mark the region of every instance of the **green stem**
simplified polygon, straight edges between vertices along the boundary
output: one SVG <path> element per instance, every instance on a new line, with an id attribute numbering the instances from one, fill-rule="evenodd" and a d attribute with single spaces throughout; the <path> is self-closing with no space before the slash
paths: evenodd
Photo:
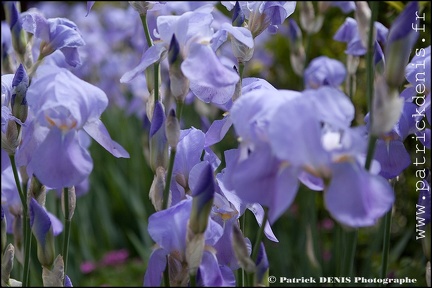
<path id="1" fill-rule="evenodd" d="M 375 151 L 376 145 L 376 141 L 378 138 L 374 135 L 370 134 L 369 136 L 368 145 L 367 155 L 365 165 L 365 169 L 368 170 L 369 170 L 372 162 Z"/>
<path id="2" fill-rule="evenodd" d="M 169 268 L 169 255 L 166 256 L 166 260 L 167 262 L 166 267 L 163 273 L 164 282 L 164 286 L 166 287 L 170 287 Z"/>
<path id="3" fill-rule="evenodd" d="M 140 17 L 144 30 L 146 39 L 149 47 L 153 46 L 153 42 L 151 38 L 147 21 L 147 13 L 143 14 L 141 14 Z"/>
<path id="4" fill-rule="evenodd" d="M 166 182 L 164 190 L 163 201 L 163 208 L 164 210 L 168 208 L 168 202 L 170 189 L 170 185 L 172 176 L 174 163 L 176 152 L 175 148 L 174 150 L 173 148 L 171 151 L 170 157 L 168 170 L 166 178 Z"/>
<path id="5" fill-rule="evenodd" d="M 30 221 L 28 213 L 28 209 L 27 198 L 23 191 L 19 178 L 18 172 L 15 160 L 14 155 L 9 155 L 10 160 L 16 185 L 18 190 L 20 199 L 23 207 L 23 215 L 22 222 L 23 220 L 24 249 L 24 266 L 22 283 L 23 287 L 27 287 L 29 284 L 29 271 L 31 242 Z"/>
<path id="6" fill-rule="evenodd" d="M 190 287 L 196 287 L 196 273 L 192 274 L 189 275 L 190 281 Z"/>
<path id="7" fill-rule="evenodd" d="M 341 268 L 342 272 L 341 276 L 344 277 L 351 277 L 353 273 L 353 268 L 354 264 L 353 264 L 355 256 L 356 248 L 357 243 L 358 229 L 354 229 L 353 231 L 347 231 L 344 233 L 345 239 L 345 243 L 347 243 L 345 254 L 343 258 L 344 258 L 342 269 Z"/>
<path id="8" fill-rule="evenodd" d="M 382 257 L 381 276 L 382 279 L 386 278 L 387 272 L 388 260 L 389 252 L 390 240 L 390 236 L 391 218 L 392 210 L 390 209 L 385 216 L 384 219 L 383 231 L 382 232 L 384 236 L 383 245 Z"/>
<path id="9" fill-rule="evenodd" d="M 239 62 L 239 70 L 240 82 L 241 80 L 242 78 L 243 80 L 243 76 L 245 65 L 243 62 Z"/>
<path id="10" fill-rule="evenodd" d="M 307 33 L 306 38 L 305 49 L 305 53 L 304 70 L 307 67 L 310 56 L 311 39 L 311 34 L 309 33 Z"/>
<path id="11" fill-rule="evenodd" d="M 160 66 L 159 62 L 157 62 L 153 65 L 154 73 L 154 103 L 157 103 L 159 100 L 159 74 Z"/>
<path id="12" fill-rule="evenodd" d="M 64 270 L 64 275 L 68 274 L 67 273 L 68 255 L 69 244 L 70 232 L 71 224 L 71 220 L 69 216 L 69 191 L 68 187 L 63 189 L 64 197 L 64 205 L 65 229 L 65 233 L 63 241 L 63 250 Z"/>
<path id="13" fill-rule="evenodd" d="M 182 100 L 178 100 L 177 102 L 176 111 L 176 115 L 179 122 L 180 123 L 182 113 L 184 105 L 184 102 Z"/>

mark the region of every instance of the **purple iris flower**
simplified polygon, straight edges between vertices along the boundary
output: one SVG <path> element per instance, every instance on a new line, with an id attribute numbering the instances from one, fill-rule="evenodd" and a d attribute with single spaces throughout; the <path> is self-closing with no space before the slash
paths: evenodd
<path id="1" fill-rule="evenodd" d="M 168 261 L 170 268 L 170 279 L 171 285 L 183 285 L 187 284 L 189 277 L 187 266 L 185 259 L 187 227 L 192 207 L 192 198 L 188 198 L 167 209 L 152 214 L 149 219 L 148 230 L 150 235 L 160 248 L 153 251 L 150 257 L 147 270 L 144 277 L 144 286 L 160 286 L 162 273 L 167 265 L 166 257 L 169 253 Z M 209 217 L 208 225 L 204 235 L 206 245 L 213 246 L 218 240 L 222 236 L 223 228 Z M 203 257 L 199 270 L 201 270 L 203 266 L 211 268 L 215 267 L 211 258 Z"/>
<path id="2" fill-rule="evenodd" d="M 273 114 L 269 126 L 269 133 L 272 150 L 280 160 L 306 171 L 315 176 L 323 179 L 326 184 L 324 188 L 324 198 L 326 206 L 335 219 L 348 226 L 357 227 L 374 225 L 378 219 L 390 209 L 394 200 L 394 193 L 387 181 L 381 177 L 365 170 L 362 165 L 364 160 L 363 156 L 366 146 L 361 130 L 356 130 L 340 124 L 351 118 L 346 118 L 342 121 L 334 117 L 326 118 L 332 115 L 317 113 L 315 111 L 325 111 L 329 109 L 341 109 L 345 105 L 339 105 L 338 97 L 334 97 L 333 102 L 314 103 L 311 99 L 310 90 L 306 90 L 302 97 L 298 97 L 279 106 Z M 324 87 L 313 93 L 316 95 L 329 93 L 332 88 Z M 297 151 L 295 154 L 290 151 Z"/>
<path id="3" fill-rule="evenodd" d="M 50 65 L 44 65 L 39 67 L 27 92 L 27 100 L 31 110 L 34 114 L 33 119 L 23 131 L 23 141 L 16 156 L 17 166 L 27 166 L 27 171 L 29 175 L 35 174 L 44 185 L 54 189 L 73 186 L 82 182 L 89 174 L 94 166 L 89 153 L 81 144 L 78 135 L 83 130 L 107 150 L 116 157 L 129 157 L 128 153 L 119 144 L 112 140 L 106 128 L 99 118 L 108 105 L 108 101 L 104 92 L 98 88 L 78 78 L 67 70 Z"/>
<path id="4" fill-rule="evenodd" d="M 296 7 L 296 1 L 238 1 L 240 7 L 247 20 L 248 26 L 254 38 L 262 33 L 266 28 L 271 33 L 275 33 L 280 25 L 284 22 L 284 20 L 292 14 Z M 229 11 L 233 9 L 237 1 L 220 1 Z"/>
<path id="5" fill-rule="evenodd" d="M 398 122 L 394 126 L 392 130 L 381 137 L 377 140 L 374 158 L 380 163 L 381 167 L 380 175 L 387 179 L 391 179 L 401 174 L 411 163 L 410 155 L 409 154 L 405 147 L 404 142 L 408 136 L 417 132 L 416 125 L 416 118 L 411 116 L 416 115 L 416 110 L 418 107 L 413 103 L 405 102 L 401 116 Z M 366 125 L 368 124 L 369 114 L 367 114 L 365 118 Z"/>
<path id="6" fill-rule="evenodd" d="M 175 35 L 180 47 L 180 52 L 183 56 L 184 60 L 181 65 L 181 70 L 185 77 L 189 79 L 191 91 L 204 102 L 210 102 L 220 104 L 226 103 L 232 96 L 234 92 L 235 86 L 239 79 L 238 75 L 233 69 L 222 64 L 210 45 L 206 44 L 211 42 L 214 33 L 211 24 L 213 20 L 212 14 L 207 11 L 202 11 L 198 9 L 197 11 L 187 12 L 179 16 L 170 15 L 157 17 L 157 30 L 160 41 L 145 51 L 141 60 L 138 66 L 123 75 L 120 80 L 123 84 L 130 81 L 152 64 L 165 59 L 173 35 Z"/>
<path id="7" fill-rule="evenodd" d="M 312 60 L 307 67 L 304 72 L 304 78 L 305 86 L 308 90 L 310 88 L 315 89 L 321 86 L 329 86 L 337 88 L 342 84 L 345 79 L 347 72 L 344 65 L 339 61 L 335 59 L 328 58 L 327 56 L 321 56 Z"/>
<path id="8" fill-rule="evenodd" d="M 13 233 L 13 222 L 15 221 L 15 217 L 22 213 L 22 205 L 16 185 L 12 169 L 9 161 L 8 167 L 3 170 L 1 174 L 2 179 L 1 184 L 1 190 L 2 206 L 4 210 L 7 223 L 7 233 Z M 54 236 L 59 235 L 63 229 L 63 225 L 61 221 L 55 216 L 51 213 L 47 211 L 48 216 L 53 226 L 53 232 Z M 9 159 L 8 156 L 4 158 Z M 2 155 L 2 161 L 4 156 Z"/>
<path id="9" fill-rule="evenodd" d="M 405 68 L 409 61 L 409 58 L 413 48 L 419 36 L 420 20 L 418 16 L 419 6 L 418 1 L 411 1 L 406 6 L 400 15 L 394 21 L 389 31 L 387 42 L 385 49 L 385 56 L 387 60 L 385 71 L 385 77 L 389 85 L 393 87 L 397 87 L 403 83 L 405 76 L 400 71 Z"/>
<path id="10" fill-rule="evenodd" d="M 335 34 L 333 38 L 334 40 L 347 43 L 347 48 L 344 53 L 355 56 L 361 56 L 366 54 L 367 49 L 363 46 L 360 35 L 358 29 L 358 25 L 356 20 L 348 16 L 345 21 Z M 376 57 L 375 63 L 378 63 L 380 58 L 381 50 L 379 43 L 386 45 L 387 39 L 388 29 L 384 25 L 379 22 L 375 22 L 374 25 L 377 32 L 377 37 L 375 43 L 375 59 Z"/>
<path id="11" fill-rule="evenodd" d="M 74 67 L 81 64 L 80 58 L 78 52 L 78 47 L 85 45 L 85 43 L 75 23 L 65 18 L 58 18 L 46 19 L 38 10 L 30 10 L 21 14 L 22 21 L 24 30 L 34 35 L 38 39 L 42 40 L 39 58 L 42 58 L 52 53 L 56 50 L 60 50 L 64 54 L 66 62 L 70 65 Z"/>
<path id="12" fill-rule="evenodd" d="M 177 150 L 173 170 L 173 175 L 171 183 L 172 201 L 173 205 L 185 198 L 187 194 L 191 194 L 189 175 L 192 169 L 201 162 L 201 156 L 203 152 L 204 154 L 203 160 L 211 164 L 213 171 L 216 170 L 220 163 L 219 159 L 210 148 L 205 146 L 205 134 L 200 130 L 192 127 L 192 128 L 181 130 L 178 144 L 177 145 Z"/>

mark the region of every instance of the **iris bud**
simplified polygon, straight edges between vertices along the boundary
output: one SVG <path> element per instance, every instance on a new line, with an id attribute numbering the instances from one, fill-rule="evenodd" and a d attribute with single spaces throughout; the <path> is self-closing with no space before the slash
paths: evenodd
<path id="1" fill-rule="evenodd" d="M 3 287 L 10 286 L 10 273 L 12 272 L 14 259 L 14 246 L 11 244 L 9 244 L 6 249 L 3 255 L 2 254 L 1 273 L 1 286 Z"/>
<path id="2" fill-rule="evenodd" d="M 25 70 L 24 65 L 20 64 L 15 74 L 12 82 L 12 86 L 13 90 L 11 100 L 12 111 L 12 115 L 19 119 L 23 124 L 27 118 L 28 112 L 28 106 L 26 98 L 26 94 L 29 84 L 29 78 Z"/>
<path id="3" fill-rule="evenodd" d="M 180 125 L 178 120 L 175 114 L 175 110 L 171 109 L 167 118 L 166 123 L 165 129 L 168 145 L 172 148 L 170 149 L 175 150 L 177 146 L 179 140 L 180 134 Z"/>
<path id="4" fill-rule="evenodd" d="M 189 79 L 185 77 L 181 69 L 181 65 L 184 59 L 181 53 L 179 44 L 174 33 L 173 35 L 170 44 L 168 52 L 169 68 L 170 86 L 171 92 L 177 101 L 181 101 L 183 102 L 189 90 Z"/>
<path id="5" fill-rule="evenodd" d="M 55 260 L 52 269 L 48 267 L 43 266 L 42 269 L 42 274 L 43 286 L 46 287 L 63 287 L 64 285 L 64 263 L 62 255 L 58 255 Z"/>
<path id="6" fill-rule="evenodd" d="M 44 207 L 40 206 L 38 202 L 33 198 L 31 198 L 29 207 L 30 217 L 30 226 L 33 233 L 37 241 L 37 255 L 38 259 L 42 266 L 51 267 L 54 261 L 55 248 L 54 245 L 54 237 L 52 224 L 50 219 Z"/>
<path id="7" fill-rule="evenodd" d="M 243 234 L 237 225 L 233 225 L 232 237 L 231 241 L 233 248 L 233 250 L 238 261 L 240 266 L 241 267 L 246 271 L 250 273 L 255 272 L 256 268 L 255 264 L 251 258 L 250 258 L 248 249 Z"/>

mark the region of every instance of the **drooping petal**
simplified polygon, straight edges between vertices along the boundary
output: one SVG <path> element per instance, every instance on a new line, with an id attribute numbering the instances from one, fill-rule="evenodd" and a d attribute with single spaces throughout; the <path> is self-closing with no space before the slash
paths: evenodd
<path id="1" fill-rule="evenodd" d="M 254 215 L 260 227 L 262 225 L 264 214 L 264 210 L 262 206 L 260 204 L 256 203 L 251 205 L 250 205 L 249 209 Z M 274 234 L 270 225 L 267 221 L 265 224 L 264 232 L 267 238 L 272 241 L 275 242 L 279 242 L 275 235 Z"/>
<path id="2" fill-rule="evenodd" d="M 219 264 L 215 255 L 208 251 L 204 251 L 202 258 L 202 261 L 199 267 L 197 278 L 198 284 L 203 287 L 222 287 L 226 286 L 224 279 L 219 267 Z"/>
<path id="3" fill-rule="evenodd" d="M 161 60 L 164 56 L 163 54 L 167 51 L 165 46 L 161 43 L 157 43 L 145 51 L 142 58 L 140 63 L 133 69 L 127 72 L 120 78 L 120 82 L 123 83 L 128 83 L 138 76 L 138 74 L 142 73 L 151 65 Z"/>
<path id="4" fill-rule="evenodd" d="M 93 168 L 93 162 L 88 151 L 81 147 L 76 136 L 76 131 L 70 131 L 63 136 L 61 129 L 52 128 L 44 140 L 37 149 L 31 159 L 29 164 L 41 183 L 54 189 L 73 186 L 82 182 L 89 175 Z"/>
<path id="5" fill-rule="evenodd" d="M 293 168 L 283 168 L 280 161 L 273 156 L 271 149 L 267 146 L 265 147 L 260 147 L 255 150 L 244 160 L 237 164 L 231 177 L 235 192 L 241 199 L 247 203 L 258 203 L 269 208 L 268 217 L 270 223 L 274 223 L 291 204 L 296 194 L 298 186 L 297 173 Z"/>
<path id="6" fill-rule="evenodd" d="M 399 175 L 411 164 L 411 160 L 410 156 L 405 147 L 403 142 L 398 140 L 393 140 L 387 141 L 379 139 L 381 140 L 377 140 L 375 154 L 374 158 L 380 163 L 381 167 L 380 175 L 387 179 L 392 179 Z"/>
<path id="7" fill-rule="evenodd" d="M 203 86 L 218 88 L 234 85 L 239 81 L 239 75 L 234 70 L 225 66 L 221 63 L 212 49 L 208 46 L 196 43 L 191 45 L 189 55 L 182 64 L 182 71 L 189 80 Z"/>
<path id="8" fill-rule="evenodd" d="M 118 158 L 130 158 L 129 153 L 119 144 L 113 140 L 111 138 L 104 124 L 98 119 L 91 122 L 87 122 L 83 127 L 85 131 L 103 147 L 109 152 L 113 155 Z"/>
<path id="9" fill-rule="evenodd" d="M 162 279 L 162 275 L 164 271 L 167 264 L 167 258 L 168 252 L 162 248 L 158 248 L 152 252 L 148 261 L 147 269 L 145 273 L 143 287 L 159 287 L 161 283 Z"/>
<path id="10" fill-rule="evenodd" d="M 345 225 L 352 227 L 363 227 L 375 225 L 378 219 L 391 209 L 395 198 L 393 190 L 387 180 L 380 176 L 371 174 L 355 163 L 343 162 L 332 165 L 333 176 L 329 185 L 325 191 L 324 199 L 327 209 L 336 220 Z"/>
<path id="11" fill-rule="evenodd" d="M 216 120 L 213 122 L 208 130 L 205 135 L 205 144 L 204 142 L 205 147 L 208 147 L 213 145 L 221 141 L 224 137 L 228 131 L 232 124 L 232 120 L 230 116 L 229 115 L 224 117 L 224 118 L 220 120 Z"/>

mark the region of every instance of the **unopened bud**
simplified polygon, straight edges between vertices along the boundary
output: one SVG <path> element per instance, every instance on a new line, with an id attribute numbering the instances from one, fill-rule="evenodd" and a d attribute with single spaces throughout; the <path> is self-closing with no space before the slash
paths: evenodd
<path id="1" fill-rule="evenodd" d="M 14 259 L 14 246 L 11 244 L 9 244 L 6 249 L 3 255 L 2 254 L 1 273 L 1 286 L 4 287 L 9 286 L 10 274 L 12 272 Z"/>
<path id="2" fill-rule="evenodd" d="M 156 1 L 128 1 L 131 6 L 141 15 L 145 15 L 149 9 L 153 8 L 153 5 L 154 7 Z"/>
<path id="3" fill-rule="evenodd" d="M 14 155 L 17 147 L 19 146 L 19 135 L 18 124 L 13 120 L 9 120 L 7 123 L 5 136 L 4 137 L 2 133 L 2 149 L 3 149 L 10 155 Z"/>
<path id="4" fill-rule="evenodd" d="M 412 1 L 406 5 L 404 10 L 394 21 L 389 31 L 385 51 L 385 76 L 389 86 L 397 88 L 405 82 L 405 73 L 403 73 L 408 63 L 411 51 L 415 44 L 419 35 L 419 31 L 415 28 L 419 27 L 419 18 L 417 14 L 419 10 L 418 1 Z"/>
<path id="5" fill-rule="evenodd" d="M 232 237 L 231 241 L 234 253 L 236 257 L 241 268 L 250 273 L 251 273 L 255 272 L 256 268 L 255 264 L 251 258 L 250 258 L 246 243 L 243 235 L 241 231 L 237 225 L 233 225 L 232 236 Z"/>
<path id="6" fill-rule="evenodd" d="M 12 82 L 12 86 L 13 90 L 11 100 L 12 111 L 12 115 L 19 119 L 23 123 L 26 121 L 28 113 L 28 106 L 26 96 L 27 91 L 29 84 L 29 78 L 25 70 L 24 65 L 20 64 L 15 74 Z"/>
<path id="7" fill-rule="evenodd" d="M 31 198 L 29 206 L 30 218 L 30 226 L 33 233 L 37 241 L 37 255 L 38 259 L 42 266 L 50 267 L 53 263 L 55 255 L 54 238 L 53 229 L 51 221 L 48 214 L 44 207 L 40 206 L 38 202 L 33 198 Z"/>
<path id="8" fill-rule="evenodd" d="M 323 15 L 319 14 L 316 17 L 314 9 L 313 4 L 311 1 L 303 1 L 299 3 L 300 5 L 300 24 L 303 29 L 309 34 L 313 34 L 317 32 L 321 29 L 323 22 L 324 18 Z"/>
<path id="9" fill-rule="evenodd" d="M 5 1 L 4 3 L 5 7 L 5 11 L 7 20 L 11 30 L 12 41 L 12 45 L 15 51 L 22 60 L 26 51 L 26 43 L 27 41 L 26 36 L 26 32 L 22 28 L 22 21 L 19 14 L 20 6 L 19 2 L 15 1 Z"/>
<path id="10" fill-rule="evenodd" d="M 373 117 L 371 129 L 372 134 L 379 137 L 384 134 L 390 132 L 393 127 L 398 121 L 402 113 L 404 102 L 404 98 L 400 97 L 397 90 L 388 86 L 383 75 L 377 74 L 375 79 L 373 103 L 372 105 Z"/>
<path id="11" fill-rule="evenodd" d="M 179 44 L 176 38 L 175 34 L 173 34 L 170 44 L 168 54 L 169 66 L 170 88 L 172 94 L 177 101 L 181 101 L 183 102 L 189 90 L 190 83 L 188 78 L 186 78 L 181 69 L 181 65 L 184 59 L 181 53 Z"/>
<path id="12" fill-rule="evenodd" d="M 251 47 L 239 41 L 234 37 L 230 37 L 231 44 L 233 53 L 235 57 L 236 57 L 239 63 L 245 63 L 249 61 L 253 56 L 254 52 L 254 48 L 252 45 Z M 250 30 L 245 30 L 248 31 Z"/>
<path id="13" fill-rule="evenodd" d="M 168 153 L 167 144 L 167 140 L 165 132 L 165 113 L 161 102 L 155 103 L 153 115 L 151 122 L 150 133 L 150 141 L 149 145 L 150 157 L 150 166 L 155 173 L 156 168 L 160 166 L 166 168 L 167 166 Z"/>
<path id="14" fill-rule="evenodd" d="M 46 196 L 46 188 L 34 175 L 30 181 L 30 183 L 28 193 L 29 194 L 28 196 L 32 198 L 35 198 L 38 203 L 42 206 L 45 206 Z"/>
<path id="15" fill-rule="evenodd" d="M 166 123 L 166 135 L 168 144 L 174 151 L 176 148 L 179 140 L 180 134 L 180 126 L 177 118 L 175 114 L 175 110 L 171 109 L 167 118 Z"/>
<path id="16" fill-rule="evenodd" d="M 58 255 L 55 260 L 52 269 L 49 269 L 52 267 L 47 267 L 43 266 L 42 269 L 42 274 L 43 286 L 46 287 L 64 287 L 64 263 L 62 255 Z"/>
<path id="17" fill-rule="evenodd" d="M 242 27 L 245 20 L 245 16 L 240 6 L 238 1 L 236 1 L 236 3 L 233 8 L 232 23 L 232 25 L 238 27 Z"/>
<path id="18" fill-rule="evenodd" d="M 193 232 L 190 226 L 190 222 L 189 220 L 187 227 L 186 246 L 186 250 L 185 257 L 188 264 L 189 274 L 192 275 L 196 275 L 198 269 L 201 262 L 205 244 L 205 240 L 204 233 L 197 234 Z"/>
<path id="19" fill-rule="evenodd" d="M 165 186 L 165 169 L 162 167 L 158 167 L 156 170 L 156 174 L 154 177 L 154 179 L 150 188 L 149 197 L 156 211 L 159 211 L 163 209 L 163 197 Z M 170 207 L 171 197 L 170 197 L 168 203 L 167 207 Z"/>
<path id="20" fill-rule="evenodd" d="M 68 219 L 66 220 L 71 220 L 74 214 L 74 213 L 76 206 L 76 195 L 75 186 L 74 186 L 67 188 L 68 190 Z M 65 191 L 62 191 L 61 195 L 61 199 L 63 215 L 66 217 L 65 208 Z"/>
<path id="21" fill-rule="evenodd" d="M 357 26 L 361 41 L 363 47 L 368 47 L 369 30 L 371 18 L 371 10 L 367 1 L 356 1 L 355 17 L 357 22 Z M 374 29 L 373 34 L 373 39 L 376 39 L 375 34 L 375 27 Z"/>
<path id="22" fill-rule="evenodd" d="M 193 167 L 190 173 L 195 174 L 193 170 L 195 169 L 200 170 L 196 175 L 200 175 L 195 186 L 191 187 L 193 200 L 189 223 L 192 231 L 196 234 L 204 233 L 207 227 L 208 221 L 212 206 L 214 197 L 215 189 L 214 177 L 212 169 L 208 162 L 205 161 L 198 164 Z"/>

